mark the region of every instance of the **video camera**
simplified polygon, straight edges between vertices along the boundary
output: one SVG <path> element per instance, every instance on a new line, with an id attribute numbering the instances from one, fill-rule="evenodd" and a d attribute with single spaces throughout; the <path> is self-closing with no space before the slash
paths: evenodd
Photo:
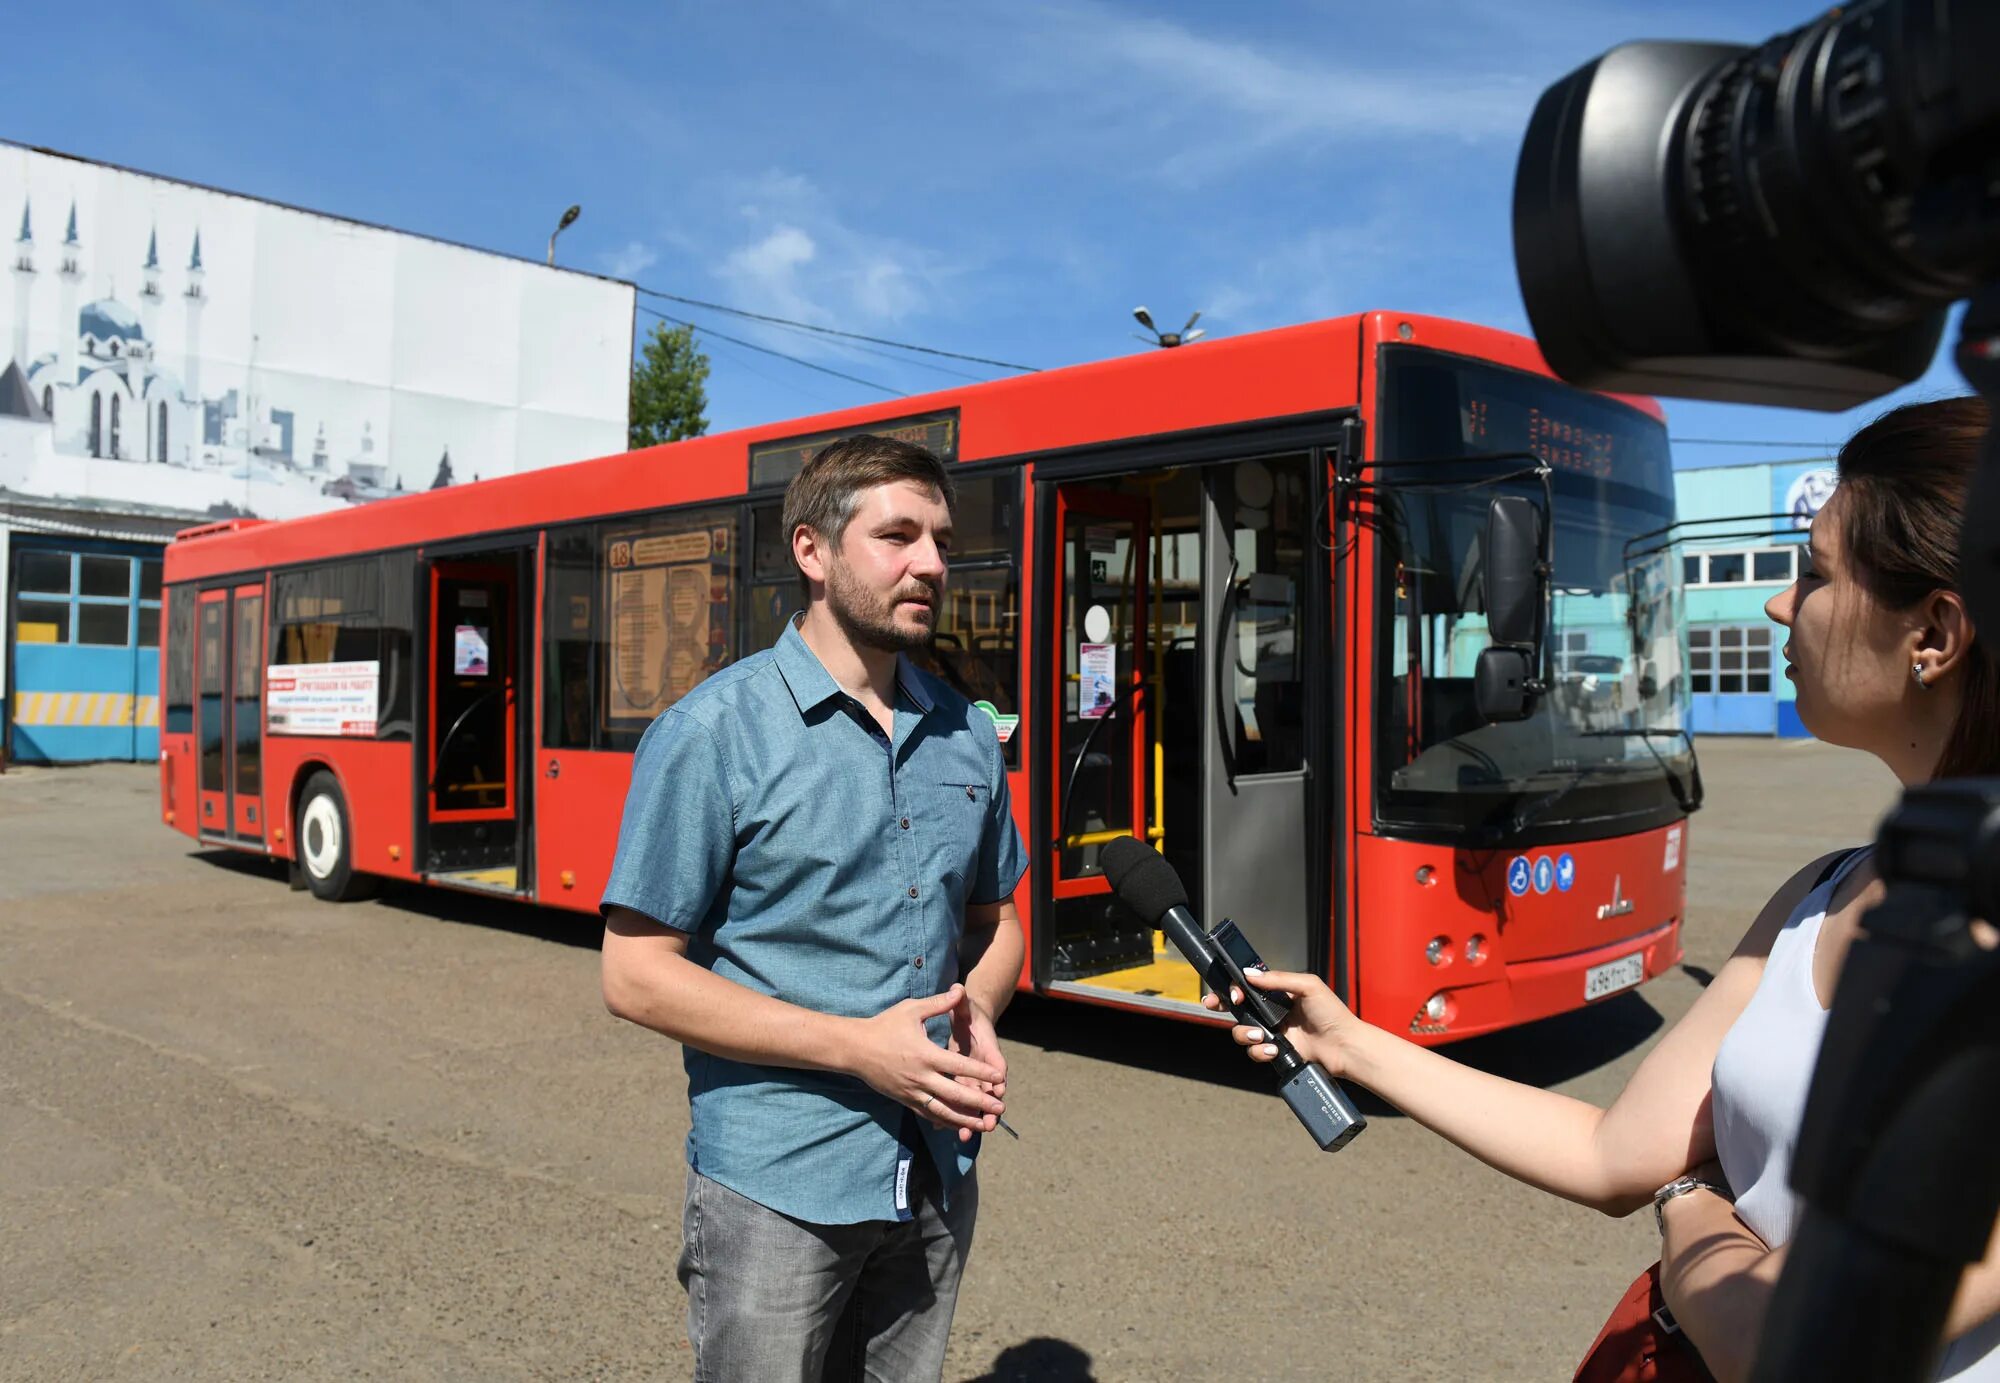
<path id="1" fill-rule="evenodd" d="M 1917 378 L 1933 359 L 1951 304 L 1968 300 L 1955 359 L 1970 385 L 2000 409 L 2000 30 L 1995 0 L 1861 0 L 1756 46 L 1644 41 L 1615 48 L 1549 88 L 1533 113 L 1518 164 L 1513 214 L 1516 262 L 1529 318 L 1549 366 L 1569 381 L 1599 389 L 1828 410 L 1848 409 Z M 1889 890 L 1843 968 L 1792 1171 L 1808 1207 L 1768 1314 L 1756 1378 L 1932 1378 L 1946 1313 L 1964 1267 L 1984 1255 L 2000 1196 L 2000 955 L 1971 943 L 1970 920 L 2000 921 L 2000 780 L 1956 780 L 1909 791 L 1881 829 L 1876 862 Z M 1961 569 L 1968 609 L 1991 649 L 2000 633 L 2000 449 L 1989 432 L 1961 529 Z"/>

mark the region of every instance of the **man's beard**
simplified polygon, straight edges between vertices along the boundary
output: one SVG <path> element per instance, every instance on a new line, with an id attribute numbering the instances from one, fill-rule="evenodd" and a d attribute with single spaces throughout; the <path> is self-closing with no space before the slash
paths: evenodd
<path id="1" fill-rule="evenodd" d="M 918 598 L 930 603 L 934 625 L 941 590 L 922 583 L 898 591 L 886 601 L 875 596 L 837 559 L 827 564 L 827 599 L 829 611 L 852 644 L 884 652 L 902 652 L 925 647 L 932 639 L 934 628 L 906 629 L 898 625 L 894 615 L 899 602 Z"/>

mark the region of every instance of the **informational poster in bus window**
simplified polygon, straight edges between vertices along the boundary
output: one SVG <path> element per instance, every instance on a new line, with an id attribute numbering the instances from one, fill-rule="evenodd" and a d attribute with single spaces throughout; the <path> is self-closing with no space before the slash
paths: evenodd
<path id="1" fill-rule="evenodd" d="M 1101 719 L 1108 715 L 1115 701 L 1115 665 L 1116 645 L 1107 643 L 1084 643 L 1079 645 L 1079 691 L 1078 716 L 1082 719 Z"/>
<path id="2" fill-rule="evenodd" d="M 722 652 L 714 647 L 711 613 L 718 566 L 723 579 L 722 613 L 726 628 L 729 528 L 701 528 L 675 532 L 639 532 L 611 537 L 606 546 L 608 637 L 605 715 L 611 723 L 647 722 L 679 700 L 712 670 Z"/>
<path id="3" fill-rule="evenodd" d="M 380 684 L 380 662 L 370 660 L 330 663 L 269 665 L 265 670 L 265 704 L 268 732 L 275 735 L 360 737 L 375 736 Z"/>
<path id="4" fill-rule="evenodd" d="M 479 626 L 461 624 L 456 626 L 454 645 L 454 674 L 459 676 L 480 677 L 487 675 L 490 665 L 487 628 Z"/>

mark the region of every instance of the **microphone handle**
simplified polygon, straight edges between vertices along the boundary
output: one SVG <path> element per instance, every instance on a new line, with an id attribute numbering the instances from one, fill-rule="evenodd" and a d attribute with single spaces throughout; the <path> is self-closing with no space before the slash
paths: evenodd
<path id="1" fill-rule="evenodd" d="M 1366 1119 L 1341 1087 L 1316 1063 L 1305 1062 L 1278 1029 L 1286 1013 L 1268 996 L 1244 982 L 1242 1004 L 1231 1002 L 1230 993 L 1234 980 L 1207 933 L 1184 907 L 1174 905 L 1159 919 L 1162 930 L 1241 1024 L 1263 1028 L 1268 1043 L 1278 1048 L 1273 1063 L 1281 1077 L 1280 1094 L 1323 1151 L 1337 1151 L 1366 1127 Z"/>

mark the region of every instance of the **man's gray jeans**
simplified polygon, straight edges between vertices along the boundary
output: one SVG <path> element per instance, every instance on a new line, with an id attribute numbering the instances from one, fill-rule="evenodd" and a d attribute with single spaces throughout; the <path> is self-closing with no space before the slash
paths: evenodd
<path id="1" fill-rule="evenodd" d="M 750 1200 L 690 1169 L 685 1193 L 679 1278 L 688 1295 L 688 1326 L 697 1383 L 893 1383 L 940 1378 L 959 1282 L 971 1245 L 977 1206 L 976 1172 L 955 1188 L 949 1212 L 939 1208 L 935 1174 L 916 1176 L 913 1219 L 826 1226 L 797 1221 Z"/>

